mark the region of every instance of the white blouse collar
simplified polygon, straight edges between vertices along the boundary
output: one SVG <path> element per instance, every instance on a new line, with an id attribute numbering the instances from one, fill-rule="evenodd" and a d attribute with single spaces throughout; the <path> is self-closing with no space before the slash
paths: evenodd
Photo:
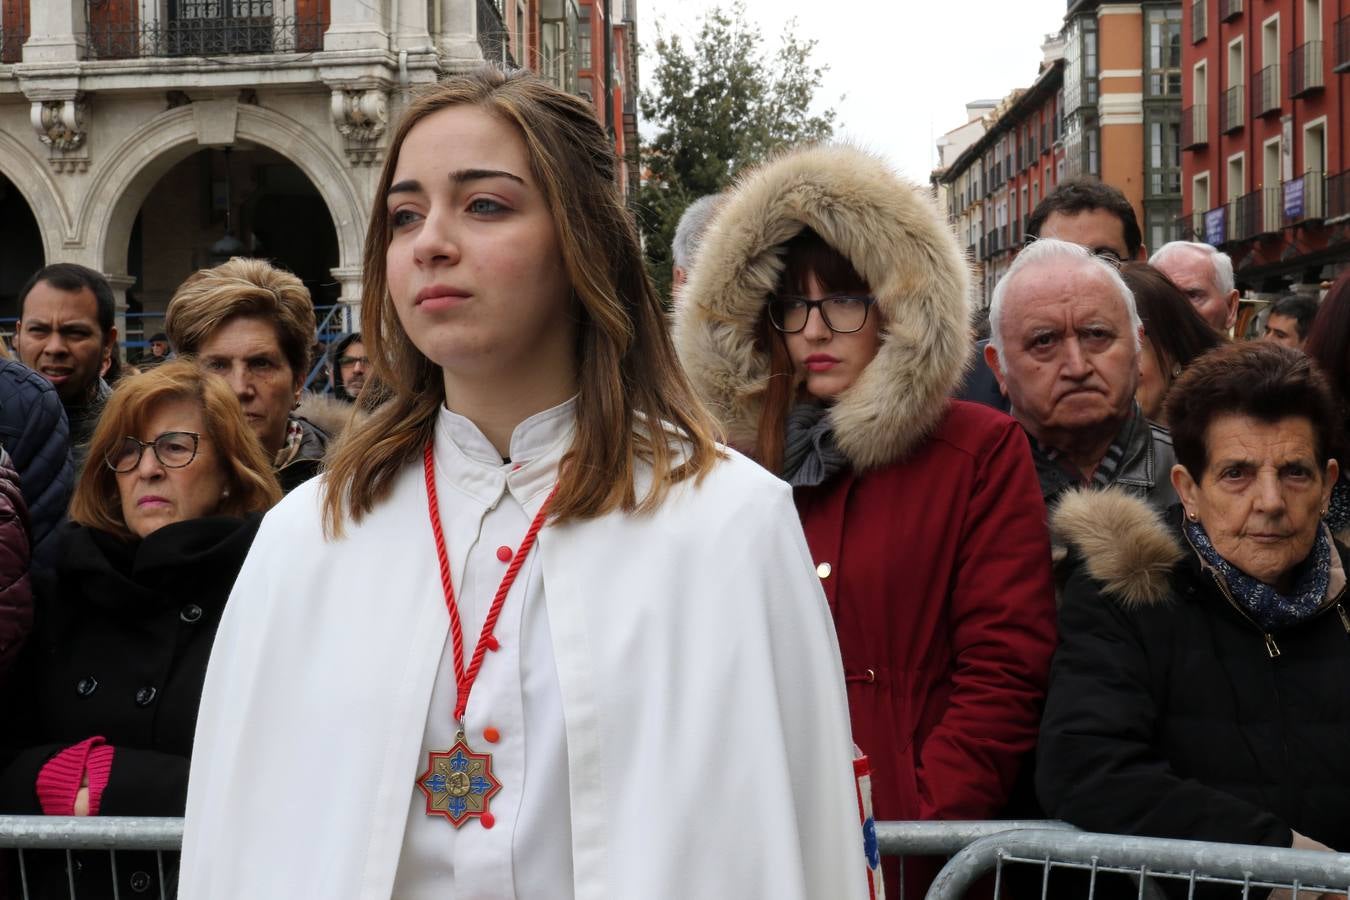
<path id="1" fill-rule="evenodd" d="M 575 427 L 576 397 L 534 415 L 518 423 L 509 441 L 510 459 L 504 462 L 494 446 L 471 420 L 444 407 L 440 409 L 436 430 L 435 455 L 438 473 L 448 479 L 451 484 L 490 506 L 494 506 L 507 488 L 524 507 L 533 509 L 536 502 L 541 503 L 556 482 L 558 464 L 571 445 Z"/>

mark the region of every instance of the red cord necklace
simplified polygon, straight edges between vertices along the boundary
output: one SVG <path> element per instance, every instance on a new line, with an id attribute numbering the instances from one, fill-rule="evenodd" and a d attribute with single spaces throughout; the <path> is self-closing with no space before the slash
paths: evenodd
<path id="1" fill-rule="evenodd" d="M 433 445 L 429 441 L 424 450 L 424 470 L 430 520 L 437 553 L 441 581 L 450 619 L 456 694 L 454 718 L 459 727 L 455 742 L 447 751 L 430 751 L 428 769 L 418 777 L 417 784 L 426 797 L 426 811 L 429 816 L 443 816 L 457 828 L 472 818 L 478 818 L 485 829 L 495 825 L 495 818 L 489 810 L 489 800 L 502 786 L 491 770 L 491 753 L 476 753 L 469 746 L 465 737 L 464 717 L 470 693 L 488 650 L 498 650 L 499 644 L 493 633 L 506 598 L 546 519 L 556 486 L 539 509 L 509 565 L 490 607 L 467 669 L 465 665 L 462 624 L 454 593 L 435 486 Z M 496 735 L 484 738 L 493 743 Z"/>

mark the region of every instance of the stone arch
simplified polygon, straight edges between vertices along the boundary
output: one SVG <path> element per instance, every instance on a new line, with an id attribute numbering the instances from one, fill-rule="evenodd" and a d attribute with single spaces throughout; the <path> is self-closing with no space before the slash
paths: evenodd
<path id="1" fill-rule="evenodd" d="M 37 222 L 43 245 L 44 260 L 47 264 L 63 259 L 63 248 L 75 239 L 72 218 L 59 186 L 52 177 L 44 160 L 34 154 L 12 135 L 0 131 L 0 172 L 14 185 L 28 204 Z"/>
<path id="2" fill-rule="evenodd" d="M 88 239 L 93 256 L 106 273 L 124 273 L 132 227 L 136 216 L 153 186 L 176 164 L 201 149 L 193 104 L 162 112 L 126 140 L 109 156 L 107 164 L 100 168 L 79 215 L 78 231 Z M 296 165 L 312 183 L 324 201 L 337 231 L 340 268 L 360 266 L 366 211 L 342 157 L 301 124 L 280 113 L 258 106 L 239 104 L 234 140 L 246 140 L 277 152 Z"/>

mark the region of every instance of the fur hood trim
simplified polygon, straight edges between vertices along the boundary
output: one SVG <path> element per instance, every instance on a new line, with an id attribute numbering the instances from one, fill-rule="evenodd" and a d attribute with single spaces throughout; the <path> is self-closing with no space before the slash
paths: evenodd
<path id="1" fill-rule="evenodd" d="M 1056 542 L 1069 544 L 1084 561 L 1089 575 L 1104 585 L 1107 592 L 1128 608 L 1164 602 L 1170 594 L 1169 576 L 1172 569 L 1184 556 L 1183 550 L 1159 513 L 1145 501 L 1118 488 L 1104 490 L 1080 489 L 1065 494 L 1051 515 L 1051 530 Z"/>
<path id="2" fill-rule="evenodd" d="M 354 423 L 360 423 L 367 415 L 360 411 L 355 403 L 346 402 L 330 395 L 307 392 L 303 394 L 294 414 L 307 420 L 328 435 L 331 441 L 339 438 L 346 429 Z"/>
<path id="3" fill-rule="evenodd" d="M 781 246 L 808 226 L 849 260 L 871 287 L 885 326 L 877 356 L 850 388 L 839 396 L 831 411 L 837 444 L 856 471 L 882 466 L 902 457 L 925 438 L 944 416 L 949 397 L 963 377 L 973 344 L 969 324 L 969 270 L 952 231 L 924 192 L 899 178 L 876 156 L 846 145 L 831 144 L 790 152 L 741 178 L 704 236 L 691 277 L 677 302 L 675 334 L 677 348 L 695 388 L 725 428 L 732 445 L 753 446 L 768 374 L 768 354 L 757 348 L 754 329 L 783 268 Z"/>

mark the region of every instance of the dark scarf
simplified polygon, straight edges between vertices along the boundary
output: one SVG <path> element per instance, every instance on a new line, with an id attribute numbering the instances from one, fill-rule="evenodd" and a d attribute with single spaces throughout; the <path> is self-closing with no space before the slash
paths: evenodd
<path id="1" fill-rule="evenodd" d="M 1219 572 L 1225 580 L 1234 600 L 1267 632 L 1275 632 L 1308 619 L 1317 613 L 1327 598 L 1330 578 L 1332 543 L 1326 531 L 1319 526 L 1318 538 L 1307 558 L 1295 567 L 1295 580 L 1293 592 L 1287 595 L 1243 572 L 1218 554 L 1200 523 L 1187 520 L 1183 526 L 1187 537 L 1204 565 Z"/>
<path id="2" fill-rule="evenodd" d="M 781 476 L 794 487 L 820 485 L 848 466 L 848 459 L 836 446 L 828 407 L 804 402 L 794 407 L 788 415 L 782 472 Z"/>

